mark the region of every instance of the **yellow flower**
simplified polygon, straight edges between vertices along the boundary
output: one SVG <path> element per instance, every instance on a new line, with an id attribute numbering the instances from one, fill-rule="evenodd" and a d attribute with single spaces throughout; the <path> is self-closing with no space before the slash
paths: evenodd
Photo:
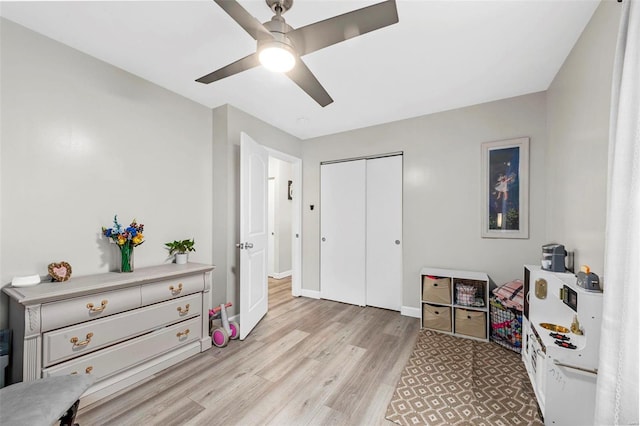
<path id="1" fill-rule="evenodd" d="M 132 242 L 137 245 L 138 244 L 140 244 L 143 240 L 143 235 L 139 233 L 139 234 L 132 238 Z"/>
<path id="2" fill-rule="evenodd" d="M 125 244 L 127 240 L 124 236 L 120 235 L 119 235 L 117 240 L 117 244 L 121 246 Z"/>

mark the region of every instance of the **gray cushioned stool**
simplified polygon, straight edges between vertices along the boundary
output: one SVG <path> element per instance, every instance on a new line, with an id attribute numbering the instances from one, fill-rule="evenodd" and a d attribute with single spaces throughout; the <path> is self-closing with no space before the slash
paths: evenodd
<path id="1" fill-rule="evenodd" d="M 24 425 L 34 426 L 43 425 L 49 426 L 60 420 L 60 425 L 70 425 L 74 424 L 80 396 L 90 387 L 94 380 L 94 376 L 82 374 L 84 375 L 70 375 L 44 378 L 33 381 L 19 383 L 0 389 L 0 424 L 9 426 Z"/>

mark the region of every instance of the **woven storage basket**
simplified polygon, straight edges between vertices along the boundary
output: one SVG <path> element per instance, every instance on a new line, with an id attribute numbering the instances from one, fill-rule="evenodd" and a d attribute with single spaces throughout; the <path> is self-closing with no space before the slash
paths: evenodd
<path id="1" fill-rule="evenodd" d="M 511 308 L 506 308 L 496 297 L 491 297 L 490 302 L 490 340 L 518 353 L 521 353 L 522 341 L 522 312 Z"/>

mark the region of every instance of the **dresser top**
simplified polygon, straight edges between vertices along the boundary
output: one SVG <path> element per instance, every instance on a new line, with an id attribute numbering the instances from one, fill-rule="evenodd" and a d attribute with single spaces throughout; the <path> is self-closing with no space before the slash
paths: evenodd
<path id="1" fill-rule="evenodd" d="M 180 264 L 168 264 L 137 269 L 133 272 L 129 273 L 111 272 L 77 277 L 65 282 L 47 282 L 29 287 L 17 287 L 7 286 L 2 289 L 9 297 L 24 305 L 30 305 L 54 301 L 112 290 L 124 288 L 161 280 L 208 272 L 212 271 L 215 267 L 211 265 L 195 263 Z"/>

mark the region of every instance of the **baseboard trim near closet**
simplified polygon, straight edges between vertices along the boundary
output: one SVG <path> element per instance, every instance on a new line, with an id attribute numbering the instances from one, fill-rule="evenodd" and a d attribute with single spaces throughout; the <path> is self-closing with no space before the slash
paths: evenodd
<path id="1" fill-rule="evenodd" d="M 401 315 L 410 317 L 421 318 L 421 312 L 420 308 L 410 307 L 406 306 L 402 306 L 401 309 Z"/>
<path id="2" fill-rule="evenodd" d="M 320 292 L 318 291 L 305 289 L 301 289 L 300 292 L 300 296 L 305 297 L 316 299 L 320 299 Z"/>
<path id="3" fill-rule="evenodd" d="M 278 273 L 274 273 L 270 275 L 269 276 L 275 279 L 282 279 L 293 275 L 291 270 L 288 271 L 286 271 Z"/>

